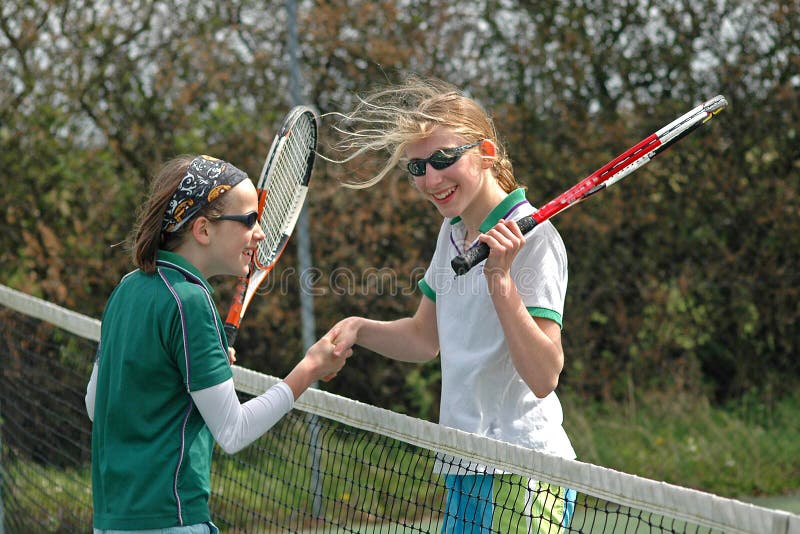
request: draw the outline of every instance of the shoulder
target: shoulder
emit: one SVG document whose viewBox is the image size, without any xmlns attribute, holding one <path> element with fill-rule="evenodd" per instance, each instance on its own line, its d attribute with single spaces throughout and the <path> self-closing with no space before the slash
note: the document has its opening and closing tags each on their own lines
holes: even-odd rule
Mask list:
<svg viewBox="0 0 800 534">
<path fill-rule="evenodd" d="M 560 249 L 565 249 L 565 245 L 561 236 L 554 225 L 549 221 L 545 221 L 539 224 L 526 236 L 528 241 L 532 241 L 539 244 L 546 244 L 553 248 Z"/>
<path fill-rule="evenodd" d="M 205 307 L 211 304 L 211 297 L 204 285 L 192 276 L 188 276 L 183 271 L 159 266 L 157 269 L 156 277 L 160 278 L 167 291 L 180 306 L 195 307 Z"/>
<path fill-rule="evenodd" d="M 450 245 L 454 240 L 453 235 L 457 235 L 461 224 L 456 220 L 445 218 L 441 224 L 438 232 L 434 250 L 433 260 L 435 261 L 436 258 L 445 257 Z"/>
<path fill-rule="evenodd" d="M 150 274 L 137 270 L 125 275 L 112 293 L 104 313 L 122 313 L 126 316 L 140 314 L 156 313 L 163 317 L 183 313 L 186 309 L 201 306 L 206 306 L 209 299 L 202 285 L 192 283 L 179 273 L 171 269 L 158 268 L 155 273 Z"/>
<path fill-rule="evenodd" d="M 464 224 L 460 222 L 460 218 L 450 219 L 452 218 L 443 218 L 438 234 L 438 241 L 447 240 L 453 231 L 458 229 Z"/>
<path fill-rule="evenodd" d="M 568 262 L 566 248 L 564 243 L 559 233 L 553 224 L 548 220 L 536 226 L 533 230 L 526 235 L 526 244 L 520 252 L 520 258 L 525 265 L 539 264 L 540 265 L 545 264 L 559 271 L 566 271 Z"/>
</svg>

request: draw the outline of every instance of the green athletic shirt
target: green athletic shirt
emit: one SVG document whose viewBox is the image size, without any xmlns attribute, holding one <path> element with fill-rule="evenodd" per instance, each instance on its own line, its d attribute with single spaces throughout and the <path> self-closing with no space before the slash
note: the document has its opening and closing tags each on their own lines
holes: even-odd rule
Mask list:
<svg viewBox="0 0 800 534">
<path fill-rule="evenodd" d="M 210 466 L 214 440 L 188 393 L 220 384 L 232 377 L 222 322 L 211 296 L 213 290 L 195 267 L 178 254 L 159 250 L 156 274 L 148 275 L 139 270 L 126 275 L 112 293 L 103 314 L 98 359 L 98 375 L 92 435 L 92 470 L 94 527 L 100 529 L 151 529 L 209 522 Z"/>
</svg>

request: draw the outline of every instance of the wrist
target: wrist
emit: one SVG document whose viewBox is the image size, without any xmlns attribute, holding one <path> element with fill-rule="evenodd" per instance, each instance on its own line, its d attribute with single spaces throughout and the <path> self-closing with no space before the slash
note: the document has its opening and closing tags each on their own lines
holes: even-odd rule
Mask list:
<svg viewBox="0 0 800 534">
<path fill-rule="evenodd" d="M 352 337 L 352 345 L 359 344 L 359 337 L 360 331 L 365 321 L 364 317 L 356 316 L 352 316 L 344 320 L 343 329 L 341 330 L 349 332 L 348 338 Z M 336 341 L 334 339 L 334 344 Z"/>
<path fill-rule="evenodd" d="M 490 296 L 507 296 L 515 286 L 509 272 L 501 270 L 495 270 L 497 271 L 488 272 L 484 271 L 488 289 Z"/>
<path fill-rule="evenodd" d="M 308 389 L 315 380 L 313 377 L 313 373 L 309 368 L 308 356 L 306 355 L 292 370 L 283 380 L 289 387 L 292 391 L 295 400 L 305 391 Z"/>
</svg>

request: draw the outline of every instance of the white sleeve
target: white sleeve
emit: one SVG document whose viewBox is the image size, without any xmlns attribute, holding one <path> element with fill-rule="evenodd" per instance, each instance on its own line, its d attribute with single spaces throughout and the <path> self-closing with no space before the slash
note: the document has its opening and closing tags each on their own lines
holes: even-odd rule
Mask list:
<svg viewBox="0 0 800 534">
<path fill-rule="evenodd" d="M 192 398 L 215 439 L 225 452 L 231 454 L 236 453 L 254 441 L 266 432 L 293 408 L 294 396 L 290 387 L 284 382 L 280 382 L 268 389 L 265 393 L 241 405 L 235 391 L 233 379 L 229 379 L 223 383 L 191 393 Z"/>
<path fill-rule="evenodd" d="M 95 401 L 98 372 L 98 364 L 95 360 L 93 367 L 89 382 L 88 381 L 85 399 L 85 405 L 89 419 L 93 422 Z"/>
</svg>

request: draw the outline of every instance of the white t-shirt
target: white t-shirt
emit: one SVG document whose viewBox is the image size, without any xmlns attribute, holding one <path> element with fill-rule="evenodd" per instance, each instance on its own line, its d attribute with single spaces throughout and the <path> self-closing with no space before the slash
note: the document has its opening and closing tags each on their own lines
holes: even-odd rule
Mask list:
<svg viewBox="0 0 800 534">
<path fill-rule="evenodd" d="M 502 328 L 489 295 L 481 263 L 462 276 L 456 278 L 449 262 L 472 245 L 464 243 L 466 228 L 460 218 L 445 219 L 440 231 L 434 255 L 420 287 L 427 297 L 435 300 L 442 373 L 440 424 L 499 440 L 528 447 L 548 454 L 571 459 L 576 457 L 570 441 L 562 427 L 563 412 L 555 391 L 542 399 L 536 397 L 514 368 Z M 549 318 L 561 325 L 567 284 L 567 259 L 564 244 L 554 226 L 547 221 L 538 225 L 526 237 L 526 243 L 517 255 L 511 268 L 511 273 L 522 299 L 532 316 Z M 516 220 L 535 211 L 525 198 L 524 190 L 518 189 L 507 196 L 489 215 L 479 229 L 487 232 L 500 218 Z"/>
</svg>

